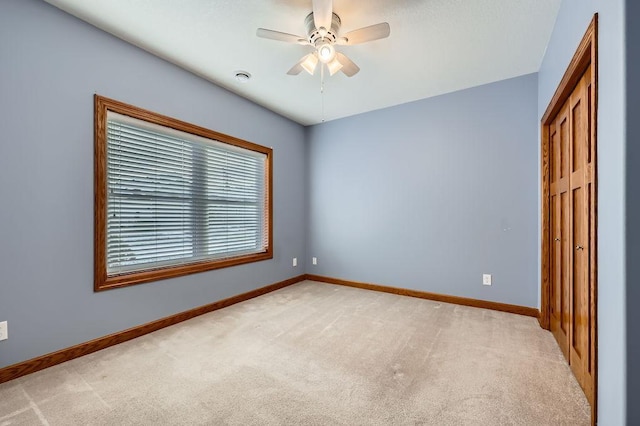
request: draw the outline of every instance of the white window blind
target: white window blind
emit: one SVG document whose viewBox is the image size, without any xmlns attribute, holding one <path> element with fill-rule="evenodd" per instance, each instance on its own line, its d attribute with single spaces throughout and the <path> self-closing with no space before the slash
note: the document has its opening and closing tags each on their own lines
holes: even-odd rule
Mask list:
<svg viewBox="0 0 640 426">
<path fill-rule="evenodd" d="M 267 158 L 265 154 L 153 124 L 109 111 L 107 117 L 107 231 L 106 239 L 107 274 L 111 275 L 265 252 L 268 242 L 265 197 L 265 171 Z"/>
</svg>

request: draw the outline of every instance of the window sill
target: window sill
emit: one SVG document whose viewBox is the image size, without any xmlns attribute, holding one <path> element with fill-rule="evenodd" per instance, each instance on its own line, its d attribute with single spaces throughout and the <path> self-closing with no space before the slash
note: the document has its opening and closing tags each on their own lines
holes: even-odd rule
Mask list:
<svg viewBox="0 0 640 426">
<path fill-rule="evenodd" d="M 274 258 L 271 249 L 265 252 L 212 261 L 206 261 L 143 271 L 109 276 L 96 276 L 94 280 L 94 291 L 97 292 L 134 285 L 196 273 L 266 260 Z"/>
</svg>

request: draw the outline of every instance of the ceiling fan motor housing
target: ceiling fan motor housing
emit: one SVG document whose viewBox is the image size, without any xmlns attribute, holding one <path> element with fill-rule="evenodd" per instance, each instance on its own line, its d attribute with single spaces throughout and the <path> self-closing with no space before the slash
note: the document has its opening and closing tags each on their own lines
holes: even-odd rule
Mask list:
<svg viewBox="0 0 640 426">
<path fill-rule="evenodd" d="M 308 40 L 311 45 L 315 46 L 322 41 L 326 41 L 333 45 L 336 42 L 341 24 L 340 16 L 332 12 L 332 17 L 331 28 L 326 30 L 326 32 L 318 30 L 315 26 L 313 12 L 305 18 L 305 27 L 307 31 Z"/>
</svg>

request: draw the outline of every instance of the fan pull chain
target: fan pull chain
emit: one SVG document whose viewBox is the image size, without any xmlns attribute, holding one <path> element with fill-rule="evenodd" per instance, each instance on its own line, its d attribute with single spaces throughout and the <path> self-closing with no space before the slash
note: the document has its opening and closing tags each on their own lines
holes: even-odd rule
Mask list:
<svg viewBox="0 0 640 426">
<path fill-rule="evenodd" d="M 323 123 L 325 122 L 324 105 L 324 64 L 321 64 L 321 79 L 320 83 L 321 101 L 321 122 Z"/>
</svg>

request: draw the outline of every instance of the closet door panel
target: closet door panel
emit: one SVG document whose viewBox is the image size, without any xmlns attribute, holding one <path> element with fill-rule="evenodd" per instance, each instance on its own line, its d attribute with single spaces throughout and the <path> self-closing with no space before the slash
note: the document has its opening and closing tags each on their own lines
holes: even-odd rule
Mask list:
<svg viewBox="0 0 640 426">
<path fill-rule="evenodd" d="M 590 114 L 589 102 L 591 94 L 591 74 L 588 68 L 570 97 L 570 157 L 571 173 L 570 177 L 571 199 L 571 229 L 572 237 L 570 290 L 571 294 L 571 306 L 570 310 L 571 324 L 569 334 L 570 345 L 569 362 L 572 370 L 588 398 L 591 399 L 593 391 L 592 368 L 592 304 L 591 253 L 592 247 L 590 230 L 593 219 L 592 187 L 593 177 L 590 164 L 592 157 Z"/>
<path fill-rule="evenodd" d="M 569 359 L 569 333 L 571 317 L 570 312 L 569 257 L 570 233 L 568 228 L 569 222 L 569 150 L 569 127 L 568 106 L 567 102 L 558 115 L 550 129 L 550 171 L 551 183 L 550 188 L 551 228 L 551 268 L 550 297 L 551 301 L 550 312 L 550 328 L 565 358 Z"/>
</svg>

